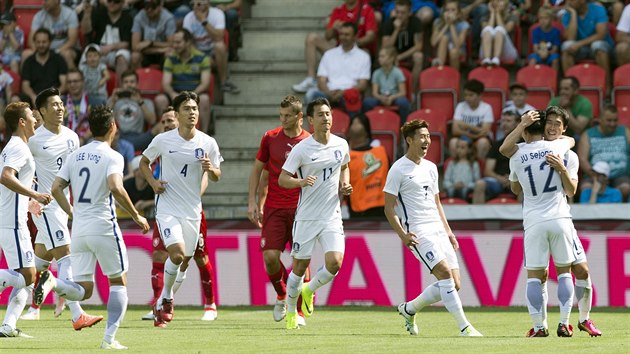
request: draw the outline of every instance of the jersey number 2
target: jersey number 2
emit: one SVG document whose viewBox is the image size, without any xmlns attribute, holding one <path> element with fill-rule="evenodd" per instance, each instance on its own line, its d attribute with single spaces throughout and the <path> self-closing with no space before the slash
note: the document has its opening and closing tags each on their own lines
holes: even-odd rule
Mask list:
<svg viewBox="0 0 630 354">
<path fill-rule="evenodd" d="M 557 186 L 550 186 L 553 176 L 554 169 L 550 168 L 542 193 L 557 191 Z M 532 166 L 528 165 L 524 170 L 526 171 L 528 176 L 531 189 L 533 196 L 537 196 L 537 192 L 534 181 L 532 170 Z M 539 170 L 540 168 L 541 172 L 547 164 L 548 167 L 548 162 L 544 162 L 540 164 Z"/>
<path fill-rule="evenodd" d="M 86 175 L 85 180 L 85 181 L 81 190 L 78 201 L 80 203 L 91 203 L 91 199 L 85 197 L 85 193 L 89 182 L 90 176 L 90 170 L 86 167 L 85 167 L 80 170 L 79 175 L 81 178 L 84 174 Z"/>
</svg>

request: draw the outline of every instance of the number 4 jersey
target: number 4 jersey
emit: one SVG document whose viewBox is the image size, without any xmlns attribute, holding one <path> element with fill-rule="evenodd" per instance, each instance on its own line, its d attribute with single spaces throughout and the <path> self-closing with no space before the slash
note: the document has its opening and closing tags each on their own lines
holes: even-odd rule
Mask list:
<svg viewBox="0 0 630 354">
<path fill-rule="evenodd" d="M 218 169 L 223 160 L 215 139 L 197 130 L 193 139 L 185 140 L 179 134 L 178 128 L 170 131 L 157 135 L 142 154 L 152 162 L 160 156 L 160 175 L 157 179 L 166 181 L 165 192 L 156 195 L 156 215 L 168 215 L 193 219 L 198 219 L 201 212 L 201 179 L 203 175 L 201 164 L 201 159 L 207 156 L 214 167 Z"/>
</svg>

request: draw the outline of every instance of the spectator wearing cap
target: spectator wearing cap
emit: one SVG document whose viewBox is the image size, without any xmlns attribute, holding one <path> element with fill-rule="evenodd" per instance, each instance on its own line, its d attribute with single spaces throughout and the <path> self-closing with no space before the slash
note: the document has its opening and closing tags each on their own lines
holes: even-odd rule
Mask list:
<svg viewBox="0 0 630 354">
<path fill-rule="evenodd" d="M 630 194 L 630 129 L 622 125 L 618 124 L 618 115 L 617 108 L 613 105 L 607 105 L 600 116 L 598 125 L 588 129 L 582 134 L 579 140 L 577 153 L 579 158 L 580 167 L 584 173 L 580 186 L 581 190 L 592 187 L 598 174 L 593 167 L 599 162 L 606 162 L 609 168 L 608 178 L 608 182 L 611 186 L 619 189 L 623 196 L 623 200 L 626 200 Z"/>
<path fill-rule="evenodd" d="M 24 43 L 24 33 L 22 29 L 17 26 L 15 16 L 10 13 L 5 13 L 0 18 L 0 24 L 3 28 L 0 32 L 0 49 L 2 53 L 2 62 L 5 66 L 9 66 L 12 71 L 19 74 L 19 67 L 21 60 L 21 56 Z"/>
<path fill-rule="evenodd" d="M 580 203 L 585 204 L 608 203 L 621 203 L 623 202 L 621 190 L 608 186 L 608 180 L 610 173 L 610 166 L 604 161 L 597 161 L 592 167 L 594 176 L 591 187 L 583 189 L 580 196 Z"/>
<path fill-rule="evenodd" d="M 172 50 L 172 44 L 173 36 L 176 30 L 176 24 L 175 17 L 168 10 L 164 9 L 161 0 L 146 0 L 144 3 L 144 8 L 135 16 L 133 21 L 131 42 L 132 46 L 132 68 L 137 68 L 156 64 L 161 66 L 164 61 L 164 56 Z"/>
<path fill-rule="evenodd" d="M 146 216 L 151 213 L 151 211 L 155 204 L 154 199 L 154 192 L 145 179 L 139 169 L 139 164 L 142 157 L 141 155 L 133 157 L 130 163 L 131 174 L 127 175 L 123 181 L 123 185 L 128 194 L 130 199 L 136 208 Z"/>
</svg>

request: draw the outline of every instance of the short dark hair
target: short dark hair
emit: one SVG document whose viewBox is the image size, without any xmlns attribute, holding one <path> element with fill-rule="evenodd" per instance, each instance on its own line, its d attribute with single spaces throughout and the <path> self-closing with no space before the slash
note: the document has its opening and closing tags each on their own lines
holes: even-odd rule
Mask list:
<svg viewBox="0 0 630 354">
<path fill-rule="evenodd" d="M 138 76 L 137 72 L 133 69 L 126 69 L 121 75 L 121 80 L 129 76 L 134 76 L 138 82 Z"/>
<path fill-rule="evenodd" d="M 525 128 L 525 132 L 526 132 L 531 135 L 540 135 L 542 136 L 544 132 L 544 128 L 546 123 L 546 119 L 541 119 L 534 122 L 530 125 Z"/>
<path fill-rule="evenodd" d="M 347 21 L 349 22 L 344 22 L 341 26 L 341 28 L 351 28 L 353 29 L 353 33 L 355 36 L 358 32 L 358 28 L 357 25 L 353 22 L 351 22 Z M 361 6 L 360 4 L 359 6 Z"/>
<path fill-rule="evenodd" d="M 8 105 L 5 110 L 4 114 L 4 118 L 6 122 L 7 129 L 7 133 L 9 136 L 13 132 L 17 130 L 18 124 L 20 118 L 25 118 L 26 114 L 25 115 L 25 110 L 30 107 L 29 103 L 25 102 L 13 102 Z"/>
<path fill-rule="evenodd" d="M 543 127 L 546 122 L 546 118 L 550 115 L 556 115 L 560 117 L 563 123 L 563 125 L 566 129 L 568 126 L 569 114 L 565 109 L 558 106 L 551 106 L 546 109 L 545 114 L 545 122 L 543 122 Z"/>
<path fill-rule="evenodd" d="M 484 92 L 485 88 L 484 84 L 480 81 L 475 79 L 474 79 L 467 81 L 464 85 L 464 90 L 472 91 L 473 92 L 477 94 L 480 94 Z"/>
<path fill-rule="evenodd" d="M 100 105 L 93 107 L 89 113 L 88 118 L 90 129 L 94 137 L 101 137 L 106 135 L 109 130 L 111 125 L 115 123 L 115 117 L 111 108 L 105 105 Z"/>
<path fill-rule="evenodd" d="M 319 97 L 308 103 L 307 108 L 307 117 L 313 117 L 315 106 L 320 106 L 325 105 L 329 107 L 330 108 L 332 108 L 330 102 L 324 97 Z"/>
<path fill-rule="evenodd" d="M 417 120 L 412 120 L 405 123 L 401 128 L 401 132 L 405 140 L 405 142 L 407 137 L 411 137 L 415 135 L 416 131 L 422 128 L 426 128 L 429 129 L 429 123 L 424 120 L 420 120 L 416 119 Z"/>
<path fill-rule="evenodd" d="M 611 113 L 618 113 L 618 110 L 616 106 L 610 103 L 605 105 L 603 110 L 601 111 L 607 111 Z"/>
<path fill-rule="evenodd" d="M 184 40 L 188 42 L 192 42 L 194 41 L 194 37 L 191 33 L 191 32 L 186 29 L 183 28 L 178 30 L 174 33 L 176 34 L 181 32 L 183 35 Z"/>
<path fill-rule="evenodd" d="M 35 31 L 33 38 L 39 34 L 42 33 L 46 34 L 48 36 L 48 40 L 51 41 L 52 41 L 52 36 L 53 38 L 51 31 L 46 28 L 42 27 L 41 27 Z"/>
<path fill-rule="evenodd" d="M 53 86 L 42 91 L 36 96 L 35 105 L 36 109 L 39 110 L 43 107 L 48 103 L 48 98 L 55 96 L 59 96 L 60 94 L 59 90 Z"/>
<path fill-rule="evenodd" d="M 175 110 L 173 106 L 167 106 L 163 112 L 162 114 L 164 114 L 170 112 L 175 112 Z"/>
<path fill-rule="evenodd" d="M 84 77 L 83 72 L 76 68 L 70 68 L 72 69 L 68 69 L 67 74 L 76 73 L 80 75 L 82 80 L 84 79 Z"/>
<path fill-rule="evenodd" d="M 410 8 L 412 7 L 412 5 L 411 0 L 396 0 L 395 5 L 400 6 L 406 6 Z"/>
<path fill-rule="evenodd" d="M 574 90 L 578 90 L 580 87 L 580 83 L 578 79 L 574 76 L 566 76 L 561 79 L 561 81 L 564 80 L 569 80 L 571 81 L 571 85 Z"/>
<path fill-rule="evenodd" d="M 361 113 L 356 116 L 350 119 L 350 122 L 347 131 L 349 131 L 351 125 L 353 124 L 354 120 L 359 120 L 360 124 L 361 123 L 365 130 L 369 141 L 371 142 L 372 140 L 371 129 L 371 125 L 369 120 L 365 114 Z"/>
<path fill-rule="evenodd" d="M 175 111 L 178 112 L 181 105 L 183 103 L 189 100 L 192 100 L 199 104 L 199 99 L 198 95 L 194 92 L 190 91 L 182 91 L 174 98 L 172 104 Z"/>
<path fill-rule="evenodd" d="M 299 98 L 293 95 L 289 95 L 284 97 L 280 104 L 281 109 L 282 108 L 286 108 L 290 107 L 292 108 L 294 113 L 297 114 L 301 112 L 303 107 L 302 102 Z"/>
</svg>

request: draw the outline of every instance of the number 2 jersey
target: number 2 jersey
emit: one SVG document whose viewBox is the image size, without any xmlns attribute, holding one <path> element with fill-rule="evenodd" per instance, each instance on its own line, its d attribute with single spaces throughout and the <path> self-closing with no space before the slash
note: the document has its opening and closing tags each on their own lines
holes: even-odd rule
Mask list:
<svg viewBox="0 0 630 354">
<path fill-rule="evenodd" d="M 200 160 L 207 155 L 214 168 L 218 168 L 223 160 L 215 139 L 197 130 L 192 139 L 186 140 L 180 136 L 178 128 L 173 130 L 157 135 L 142 154 L 152 162 L 160 156 L 160 174 L 157 179 L 167 182 L 164 192 L 156 195 L 155 203 L 156 207 L 156 215 L 167 215 L 184 218 L 198 220 L 202 211 L 201 198 L 201 180 L 203 173 Z"/>
<path fill-rule="evenodd" d="M 340 173 L 341 167 L 349 162 L 349 146 L 345 140 L 335 135 L 331 134 L 327 145 L 323 145 L 310 136 L 299 143 L 292 149 L 282 169 L 288 172 L 292 175 L 296 173 L 298 178 L 303 179 L 310 175 L 318 177 L 313 185 L 301 188 L 296 212 L 295 220 L 317 220 L 326 221 L 341 218 L 339 198 Z"/>
<path fill-rule="evenodd" d="M 120 237 L 121 233 L 116 221 L 116 215 L 114 199 L 107 184 L 107 178 L 114 173 L 123 176 L 124 162 L 123 157 L 105 142 L 94 140 L 70 154 L 58 173 L 57 176 L 70 183 L 73 191 L 73 209 L 72 232 L 74 238 L 88 235 L 97 236 L 103 236 L 108 235 Z"/>
</svg>

